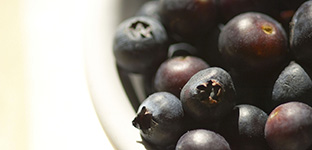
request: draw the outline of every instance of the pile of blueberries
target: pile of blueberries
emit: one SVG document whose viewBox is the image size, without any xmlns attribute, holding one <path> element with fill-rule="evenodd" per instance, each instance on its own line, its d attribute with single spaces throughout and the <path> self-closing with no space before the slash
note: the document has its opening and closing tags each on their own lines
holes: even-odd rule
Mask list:
<svg viewBox="0 0 312 150">
<path fill-rule="evenodd" d="M 130 82 L 123 82 L 125 90 L 137 113 L 132 122 L 133 126 L 139 129 L 143 141 L 156 149 L 197 150 L 201 149 L 216 150 L 312 150 L 312 1 L 300 0 L 152 0 L 146 2 L 133 16 L 125 20 L 118 26 L 113 43 L 113 51 L 121 78 L 129 74 L 136 74 L 143 77 L 144 100 L 137 100 Z"/>
</svg>

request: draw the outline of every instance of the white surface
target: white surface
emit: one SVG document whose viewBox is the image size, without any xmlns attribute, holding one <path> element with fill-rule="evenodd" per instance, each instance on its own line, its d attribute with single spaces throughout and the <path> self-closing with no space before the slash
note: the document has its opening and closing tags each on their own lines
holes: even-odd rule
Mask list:
<svg viewBox="0 0 312 150">
<path fill-rule="evenodd" d="M 28 149 L 33 150 L 106 150 L 113 149 L 105 135 L 97 117 L 88 91 L 84 67 L 84 26 L 87 12 L 89 7 L 93 7 L 95 1 L 91 0 L 24 0 L 22 7 L 24 12 L 23 18 L 26 41 L 26 71 L 29 101 L 29 116 Z M 108 0 L 106 0 L 102 5 L 110 5 Z"/>
<path fill-rule="evenodd" d="M 117 10 L 119 1 L 115 1 L 108 6 L 106 1 L 99 0 L 94 3 L 93 11 L 89 11 L 88 24 L 88 31 L 86 35 L 87 39 L 86 52 L 86 66 L 90 90 L 95 107 L 103 127 L 115 148 L 122 150 L 140 150 L 147 149 L 139 142 L 142 142 L 139 132 L 139 130 L 133 127 L 131 122 L 135 116 L 135 112 L 129 102 L 124 92 L 118 76 L 112 51 L 112 41 L 117 24 L 118 18 L 116 17 L 112 20 L 107 19 L 113 15 L 119 15 Z M 106 25 L 106 29 L 102 27 Z M 109 43 L 104 43 L 103 41 L 107 42 Z"/>
</svg>

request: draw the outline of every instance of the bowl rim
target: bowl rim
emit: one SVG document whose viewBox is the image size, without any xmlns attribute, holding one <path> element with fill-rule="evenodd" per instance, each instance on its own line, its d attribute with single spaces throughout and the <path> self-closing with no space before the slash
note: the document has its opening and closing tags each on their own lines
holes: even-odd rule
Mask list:
<svg viewBox="0 0 312 150">
<path fill-rule="evenodd" d="M 107 6 L 108 1 L 94 0 L 89 3 L 84 31 L 85 36 L 84 50 L 85 71 L 87 80 L 88 88 L 96 113 L 105 133 L 112 145 L 116 149 L 133 149 L 138 150 L 153 149 L 142 140 L 139 130 L 132 126 L 132 119 L 135 117 L 136 113 L 129 101 L 123 88 L 119 78 L 114 56 L 113 57 L 112 44 L 114 32 L 117 25 L 117 20 L 112 18 L 108 19 L 106 14 L 118 14 L 118 6 L 120 2 L 118 1 L 111 2 L 109 6 Z M 112 9 L 107 10 L 107 7 L 112 7 Z M 115 12 L 108 12 L 113 11 Z"/>
</svg>

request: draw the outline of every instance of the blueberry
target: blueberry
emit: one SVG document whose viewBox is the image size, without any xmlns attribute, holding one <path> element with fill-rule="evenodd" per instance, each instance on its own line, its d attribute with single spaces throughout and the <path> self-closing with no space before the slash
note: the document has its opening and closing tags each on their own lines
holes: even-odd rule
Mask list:
<svg viewBox="0 0 312 150">
<path fill-rule="evenodd" d="M 169 70 L 175 70 L 171 73 L 176 73 L 180 72 L 177 70 L 180 70 L 181 74 L 183 71 L 181 70 L 182 68 L 176 70 L 175 69 L 170 69 L 169 65 L 165 65 L 166 67 L 161 67 L 166 62 L 163 62 L 160 67 L 154 72 L 151 72 L 144 74 L 143 78 L 144 82 L 144 87 L 146 95 L 149 95 L 157 91 L 167 91 L 173 93 L 174 93 L 174 95 L 178 97 L 180 96 L 180 92 L 183 86 L 178 84 L 175 85 L 178 87 L 170 87 L 166 86 L 158 87 L 160 86 L 155 84 L 156 80 L 163 80 L 161 81 L 167 80 L 168 75 L 165 75 L 165 79 L 161 79 L 164 77 L 161 75 L 157 75 L 160 77 L 156 77 L 160 79 L 155 79 L 156 74 L 164 74 L 162 73 L 156 73 L 159 72 L 164 72 L 162 71 L 157 71 L 160 70 L 165 70 L 160 68 L 167 68 L 169 67 Z M 176 43 L 173 43 L 169 45 L 168 52 L 168 59 L 172 59 L 173 57 L 184 56 L 196 56 L 198 55 L 198 51 L 195 47 L 188 43 L 180 42 Z M 194 69 L 190 69 L 190 70 L 194 70 L 193 71 L 198 69 L 198 66 L 207 66 L 208 64 L 202 60 L 198 61 L 196 61 L 200 64 L 196 64 Z M 181 61 L 179 62 L 184 62 L 184 64 L 190 64 L 193 59 L 184 59 L 188 61 Z M 178 81 L 184 85 L 186 82 L 183 84 L 184 81 Z M 179 63 L 181 67 L 183 63 Z M 189 80 L 189 77 L 181 77 L 184 78 L 188 78 Z M 196 60 L 200 59 L 201 58 L 197 58 Z M 187 74 L 192 74 L 190 73 L 184 73 Z M 168 90 L 168 88 L 170 89 L 172 90 Z M 180 61 L 175 61 L 178 62 Z M 173 75 L 175 74 L 170 74 Z M 157 86 L 158 88 L 155 87 Z"/>
<path fill-rule="evenodd" d="M 311 36 L 312 28 L 312 1 L 307 1 L 300 6 L 293 17 L 291 22 L 290 43 L 290 45 L 291 51 L 294 56 L 296 61 L 301 64 L 308 65 L 306 66 L 312 67 L 312 59 L 311 61 L 312 53 L 312 49 L 311 51 L 312 43 L 312 34 Z"/>
<path fill-rule="evenodd" d="M 293 61 L 281 72 L 281 73 L 274 85 L 272 93 L 272 99 L 273 105 L 272 103 L 273 108 L 283 103 L 291 101 L 296 100 L 307 103 L 308 104 L 312 106 L 312 81 L 311 77 L 302 66 L 297 63 Z"/>
<path fill-rule="evenodd" d="M 265 137 L 270 147 L 274 150 L 306 150 L 312 147 L 312 108 L 304 103 L 298 102 L 289 102 L 282 104 L 275 108 L 270 114 L 266 123 L 265 128 Z"/>
<path fill-rule="evenodd" d="M 140 106 L 138 110 L 137 115 L 132 122 L 135 127 L 141 130 L 141 135 L 143 139 L 152 144 L 156 146 L 159 146 L 163 148 L 169 147 L 175 145 L 179 138 L 184 132 L 183 121 L 184 114 L 181 102 L 178 98 L 171 94 L 167 92 L 158 92 L 151 95 L 144 100 Z"/>
<path fill-rule="evenodd" d="M 193 118 L 198 121 L 203 122 L 209 122 L 210 124 L 215 123 L 219 121 L 231 111 L 234 106 L 236 97 L 235 90 L 231 77 L 226 71 L 221 68 L 217 67 L 211 67 L 200 71 L 193 75 L 183 88 L 180 96 L 185 113 Z"/>
<path fill-rule="evenodd" d="M 248 12 L 239 15 L 233 18 L 223 27 L 219 36 L 219 50 L 221 54 L 224 59 L 228 64 L 234 70 L 239 73 L 240 76 L 244 76 L 245 80 L 258 80 L 259 78 L 263 78 L 267 79 L 271 77 L 274 73 L 278 72 L 281 67 L 287 62 L 288 50 L 288 41 L 286 33 L 282 27 L 277 21 L 270 17 L 262 13 L 252 12 Z"/>
<path fill-rule="evenodd" d="M 167 60 L 161 64 L 156 73 L 154 82 L 155 88 L 158 91 L 166 91 L 171 93 L 178 97 L 180 97 L 180 92 L 183 87 L 190 78 L 196 73 L 201 70 L 208 68 L 209 66 L 206 62 L 201 59 L 197 57 L 191 56 L 180 56 L 178 57 L 174 57 Z"/>
<path fill-rule="evenodd" d="M 220 135 L 212 131 L 201 129 L 195 129 L 197 130 L 192 130 L 187 132 L 180 138 L 178 142 L 175 150 L 230 150 L 230 147 L 226 140 Z"/>
<path fill-rule="evenodd" d="M 265 140 L 264 135 L 264 129 L 265 125 L 268 115 L 262 110 L 252 105 L 245 104 L 241 104 L 235 106 L 230 114 L 224 119 L 220 125 L 220 134 L 225 137 L 225 139 L 229 142 L 232 149 L 233 150 L 265 150 L 269 148 Z"/>
<path fill-rule="evenodd" d="M 119 25 L 115 34 L 113 46 L 113 50 L 116 61 L 119 66 L 128 71 L 136 73 L 148 72 L 152 70 L 156 70 L 160 64 L 162 62 L 166 59 L 168 47 L 168 39 L 167 34 L 164 28 L 160 22 L 154 19 L 148 17 L 142 16 L 137 16 L 128 19 L 124 21 Z"/>
</svg>

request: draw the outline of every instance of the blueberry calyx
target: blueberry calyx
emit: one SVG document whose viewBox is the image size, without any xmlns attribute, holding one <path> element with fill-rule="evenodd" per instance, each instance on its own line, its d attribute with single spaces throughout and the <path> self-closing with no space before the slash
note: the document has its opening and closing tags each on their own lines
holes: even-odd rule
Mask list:
<svg viewBox="0 0 312 150">
<path fill-rule="evenodd" d="M 200 85 L 196 87 L 197 89 L 197 93 L 200 101 L 204 103 L 208 103 L 209 105 L 213 105 L 219 103 L 220 99 L 221 101 L 222 88 L 220 84 L 220 83 L 215 80 L 209 80 L 208 82 L 200 84 Z"/>
<path fill-rule="evenodd" d="M 147 110 L 145 106 L 143 106 L 141 110 L 137 115 L 132 122 L 133 126 L 137 128 L 142 130 L 143 133 L 146 133 L 147 130 L 151 129 L 152 126 L 156 124 L 155 120 L 153 120 L 152 115 L 152 113 Z"/>
<path fill-rule="evenodd" d="M 132 23 L 130 27 L 130 32 L 133 38 L 138 39 L 151 38 L 153 35 L 151 27 L 148 23 L 140 21 L 135 21 L 137 22 Z"/>
</svg>

